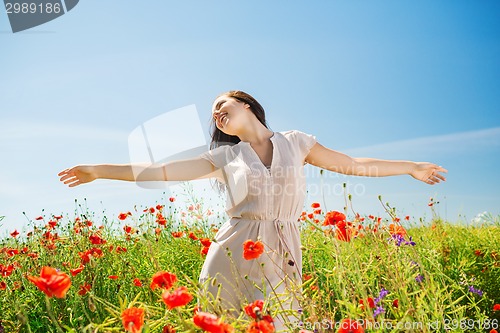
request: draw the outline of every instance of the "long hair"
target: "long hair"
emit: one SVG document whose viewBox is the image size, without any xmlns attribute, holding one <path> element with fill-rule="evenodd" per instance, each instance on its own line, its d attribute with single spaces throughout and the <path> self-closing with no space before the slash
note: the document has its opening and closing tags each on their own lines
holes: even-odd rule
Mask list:
<svg viewBox="0 0 500 333">
<path fill-rule="evenodd" d="M 256 99 L 247 93 L 237 90 L 233 90 L 220 94 L 217 98 L 221 96 L 227 96 L 249 105 L 252 112 L 263 125 L 267 128 L 269 128 L 266 121 L 264 108 L 261 105 Z M 224 145 L 236 144 L 240 142 L 240 139 L 236 136 L 226 134 L 216 127 L 215 121 L 212 116 L 211 127 L 211 137 L 210 150 L 218 147 Z"/>
</svg>

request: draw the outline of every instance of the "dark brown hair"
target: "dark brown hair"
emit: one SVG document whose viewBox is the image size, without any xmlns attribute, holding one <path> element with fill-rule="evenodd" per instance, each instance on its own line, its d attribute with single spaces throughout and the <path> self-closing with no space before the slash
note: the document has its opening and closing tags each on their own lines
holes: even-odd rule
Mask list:
<svg viewBox="0 0 500 333">
<path fill-rule="evenodd" d="M 239 101 L 249 105 L 252 112 L 263 125 L 267 128 L 269 128 L 266 121 L 265 116 L 265 112 L 263 108 L 257 100 L 253 97 L 245 92 L 236 90 L 232 90 L 221 94 L 217 97 L 225 96 L 233 98 Z M 215 121 L 212 116 L 211 127 L 211 138 L 210 149 L 213 149 L 223 145 L 236 144 L 241 141 L 238 137 L 226 134 L 216 127 Z"/>
</svg>

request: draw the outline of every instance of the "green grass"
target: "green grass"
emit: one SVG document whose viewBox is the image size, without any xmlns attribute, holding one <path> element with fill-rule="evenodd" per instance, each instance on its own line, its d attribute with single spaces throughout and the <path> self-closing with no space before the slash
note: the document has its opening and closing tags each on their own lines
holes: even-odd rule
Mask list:
<svg viewBox="0 0 500 333">
<path fill-rule="evenodd" d="M 49 220 L 57 221 L 50 215 L 30 223 L 31 236 L 4 237 L 1 242 L 0 263 L 4 268 L 14 264 L 13 272 L 0 278 L 6 288 L 0 291 L 1 327 L 7 332 L 123 332 L 120 314 L 127 307 L 134 306 L 146 309 L 145 332 L 161 332 L 165 324 L 175 327 L 178 332 L 201 332 L 192 322 L 198 288 L 197 279 L 204 260 L 201 243 L 186 236 L 193 231 L 197 237 L 212 238 L 220 220 L 207 215 L 202 206 L 180 212 L 166 204 L 162 211 L 168 222 L 164 227 L 156 222 L 156 213 L 137 211 L 122 222 L 113 216 L 96 217 L 89 212 L 59 219 L 54 230 L 48 227 Z M 407 221 L 405 241 L 411 236 L 415 244 L 397 243 L 388 230 L 393 218 L 376 222 L 378 218 L 347 216 L 359 234 L 348 242 L 337 240 L 334 227 L 324 227 L 313 219 L 323 220 L 323 214 L 302 220 L 303 273 L 309 277 L 302 287 L 302 323 L 304 328 L 321 332 L 336 332 L 335 324 L 346 318 L 365 322 L 368 332 L 399 332 L 403 331 L 426 332 L 442 331 L 461 332 L 487 332 L 499 326 L 500 311 L 493 312 L 493 305 L 500 302 L 500 222 L 492 217 L 481 224 L 463 225 L 448 223 L 436 217 L 431 221 Z M 43 265 L 53 267 L 67 273 L 81 264 L 81 253 L 94 247 L 101 249 L 104 256 L 91 259 L 80 274 L 71 277 L 72 285 L 64 299 L 48 298 L 27 279 L 27 275 L 38 276 Z M 188 305 L 169 311 L 161 300 L 161 291 L 150 289 L 151 276 L 158 271 L 168 271 L 176 274 L 179 280 L 175 286 L 186 286 L 195 297 Z M 244 332 L 251 319 L 244 315 L 230 321 L 236 332 Z M 107 243 L 95 245 L 88 240 L 91 234 L 98 234 Z M 77 293 L 84 282 L 92 285 L 90 292 L 82 296 Z M 126 223 L 135 230 L 129 235 L 122 228 Z M 173 238 L 172 231 L 184 231 L 184 237 Z M 367 298 L 376 300 L 376 308 L 369 308 Z M 133 279 L 140 279 L 143 287 L 134 286 Z M 118 279 L 110 279 L 109 275 L 117 275 Z M 126 249 L 117 253 L 117 246 Z M 12 255 L 12 249 L 20 253 Z"/>
</svg>

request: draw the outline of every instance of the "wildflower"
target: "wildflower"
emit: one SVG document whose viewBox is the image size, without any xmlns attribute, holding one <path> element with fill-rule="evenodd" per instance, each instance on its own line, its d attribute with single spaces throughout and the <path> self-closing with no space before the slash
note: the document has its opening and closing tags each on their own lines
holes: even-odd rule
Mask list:
<svg viewBox="0 0 500 333">
<path fill-rule="evenodd" d="M 13 264 L 7 265 L 9 266 L 5 266 L 1 264 L 0 265 L 0 276 L 5 277 L 7 277 L 11 275 L 14 269 L 14 265 Z"/>
<path fill-rule="evenodd" d="M 151 284 L 150 285 L 151 289 L 153 290 L 157 288 L 161 288 L 168 289 L 172 287 L 173 285 L 177 280 L 177 278 L 175 274 L 167 272 L 158 272 L 153 275 Z"/>
<path fill-rule="evenodd" d="M 382 306 L 378 306 L 374 311 L 373 316 L 376 317 L 382 313 L 386 312 L 385 311 L 385 310 Z"/>
<path fill-rule="evenodd" d="M 188 292 L 187 287 L 183 286 L 171 292 L 165 291 L 162 295 L 163 302 L 165 303 L 170 310 L 176 307 L 184 306 L 185 305 L 189 303 L 193 298 L 193 296 Z"/>
<path fill-rule="evenodd" d="M 104 244 L 106 243 L 106 240 L 102 239 L 99 235 L 95 234 L 93 234 L 89 236 L 89 241 L 90 239 L 91 243 L 95 245 Z"/>
<path fill-rule="evenodd" d="M 199 240 L 201 244 L 205 247 L 210 247 L 211 243 L 211 241 L 207 238 L 200 238 Z"/>
<path fill-rule="evenodd" d="M 263 300 L 257 300 L 252 303 L 245 306 L 244 310 L 247 315 L 255 319 L 257 318 L 256 311 L 256 310 L 261 311 L 263 310 L 263 306 L 264 304 Z"/>
<path fill-rule="evenodd" d="M 405 229 L 405 228 L 400 225 L 396 225 L 391 223 L 389 226 L 389 231 L 391 235 L 399 235 L 405 237 L 407 233 Z"/>
<path fill-rule="evenodd" d="M 495 329 L 491 329 L 489 333 L 497 333 L 499 332 Z"/>
<path fill-rule="evenodd" d="M 82 272 L 84 268 L 84 265 L 80 264 L 80 266 L 78 268 L 74 269 L 70 269 L 70 272 L 72 276 L 75 276 Z"/>
<path fill-rule="evenodd" d="M 367 301 L 369 308 L 375 308 L 375 303 L 373 299 L 374 298 L 369 297 L 368 296 Z M 361 309 L 364 309 L 364 300 L 362 299 L 361 298 L 359 302 L 361 305 Z"/>
<path fill-rule="evenodd" d="M 40 277 L 28 276 L 28 280 L 34 284 L 43 292 L 50 297 L 64 298 L 71 285 L 71 279 L 66 273 L 58 271 L 56 269 L 46 266 L 44 266 L 41 271 Z"/>
<path fill-rule="evenodd" d="M 175 200 L 175 198 L 174 197 L 170 197 L 169 200 L 170 202 L 174 202 Z"/>
<path fill-rule="evenodd" d="M 392 303 L 393 307 L 398 308 L 399 306 L 399 301 L 398 299 L 394 299 Z"/>
<path fill-rule="evenodd" d="M 118 279 L 118 276 L 116 275 L 109 275 L 108 278 L 114 280 Z"/>
<path fill-rule="evenodd" d="M 483 292 L 482 291 L 478 289 L 473 286 L 469 286 L 469 292 L 475 293 L 476 294 L 480 296 L 481 297 L 483 296 Z"/>
<path fill-rule="evenodd" d="M 134 278 L 133 283 L 134 285 L 138 287 L 142 287 L 142 283 L 140 279 L 136 278 Z"/>
<path fill-rule="evenodd" d="M 476 250 L 475 249 L 474 254 L 479 257 L 483 257 L 484 255 L 484 253 L 480 250 Z"/>
<path fill-rule="evenodd" d="M 196 241 L 197 239 L 198 241 L 198 237 L 192 232 L 190 232 L 188 237 L 191 239 Z"/>
<path fill-rule="evenodd" d="M 248 333 L 271 333 L 275 332 L 275 329 L 272 323 L 271 323 L 266 320 L 258 320 L 260 321 L 255 321 L 251 323 L 248 327 L 246 331 Z"/>
<path fill-rule="evenodd" d="M 493 307 L 493 311 L 500 311 L 500 304 L 495 304 Z"/>
<path fill-rule="evenodd" d="M 118 219 L 123 221 L 124 220 L 128 218 L 128 216 L 129 216 L 133 215 L 129 212 L 127 213 L 121 213 L 118 215 Z"/>
<path fill-rule="evenodd" d="M 208 254 L 209 248 L 210 247 L 205 246 L 201 249 L 200 253 L 205 256 L 206 255 Z"/>
<path fill-rule="evenodd" d="M 247 260 L 257 259 L 264 251 L 264 244 L 260 241 L 253 242 L 252 240 L 248 240 L 243 243 L 243 258 Z"/>
<path fill-rule="evenodd" d="M 14 231 L 10 233 L 11 237 L 16 238 L 19 234 L 19 233 L 16 228 Z"/>
<path fill-rule="evenodd" d="M 165 325 L 162 330 L 162 333 L 176 333 L 176 331 L 173 327 L 169 325 Z"/>
<path fill-rule="evenodd" d="M 339 328 L 338 333 L 364 333 L 364 330 L 362 326 L 356 321 L 349 319 L 345 319 L 339 324 Z"/>
<path fill-rule="evenodd" d="M 129 234 L 133 232 L 131 231 L 133 231 L 131 226 L 125 225 L 123 228 L 123 229 L 125 232 L 125 233 Z"/>
<path fill-rule="evenodd" d="M 214 315 L 209 313 L 201 312 L 197 312 L 193 317 L 194 324 L 204 330 L 210 333 L 231 333 L 235 331 L 229 324 L 223 323 L 221 319 Z"/>
<path fill-rule="evenodd" d="M 7 287 L 5 282 L 4 281 L 0 281 L 0 290 L 5 290 Z"/>
<path fill-rule="evenodd" d="M 323 226 L 334 225 L 335 225 L 339 222 L 345 221 L 346 220 L 346 216 L 342 213 L 337 211 L 331 211 L 326 213 L 324 223 L 323 221 Z"/>
<path fill-rule="evenodd" d="M 415 277 L 415 281 L 419 283 L 423 282 L 424 280 L 424 276 L 423 276 L 420 274 L 419 274 Z"/>
<path fill-rule="evenodd" d="M 39 216 L 34 219 L 36 220 L 41 220 L 45 219 L 41 216 Z"/>
<path fill-rule="evenodd" d="M 315 202 L 311 204 L 311 206 L 314 210 L 315 209 L 320 207 L 320 204 L 316 202 Z"/>
<path fill-rule="evenodd" d="M 144 309 L 134 307 L 126 309 L 121 313 L 122 321 L 123 325 L 126 331 L 133 333 L 140 333 L 144 324 Z"/>
<path fill-rule="evenodd" d="M 171 233 L 174 238 L 179 238 L 183 237 L 184 233 L 185 232 L 179 231 L 177 232 L 173 232 Z"/>
<path fill-rule="evenodd" d="M 91 288 L 91 285 L 89 283 L 85 283 L 79 287 L 78 295 L 83 296 L 89 292 Z"/>
<path fill-rule="evenodd" d="M 348 242 L 349 241 L 351 240 L 351 231 L 352 230 L 348 229 L 348 225 L 345 221 L 341 221 L 336 224 L 337 229 L 336 231 L 336 235 L 337 239 Z"/>
</svg>

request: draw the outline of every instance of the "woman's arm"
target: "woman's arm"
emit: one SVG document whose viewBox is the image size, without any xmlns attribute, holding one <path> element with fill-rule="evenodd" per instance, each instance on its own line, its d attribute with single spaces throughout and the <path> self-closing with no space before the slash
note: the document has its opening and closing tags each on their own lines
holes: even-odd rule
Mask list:
<svg viewBox="0 0 500 333">
<path fill-rule="evenodd" d="M 61 181 L 71 187 L 90 182 L 96 179 L 110 179 L 128 181 L 184 181 L 214 177 L 222 180 L 222 173 L 220 169 L 216 169 L 213 164 L 202 158 L 198 157 L 191 159 L 175 161 L 162 164 L 145 165 L 135 164 L 125 164 L 121 165 L 115 164 L 83 165 L 76 166 L 72 168 L 64 170 L 58 174 Z"/>
<path fill-rule="evenodd" d="M 307 163 L 335 172 L 348 175 L 375 177 L 379 177 L 408 174 L 416 179 L 432 185 L 446 180 L 439 172 L 447 172 L 447 170 L 432 163 L 422 162 L 387 160 L 368 158 L 353 158 L 345 154 L 326 148 L 317 142 L 312 148 L 306 158 Z"/>
</svg>

